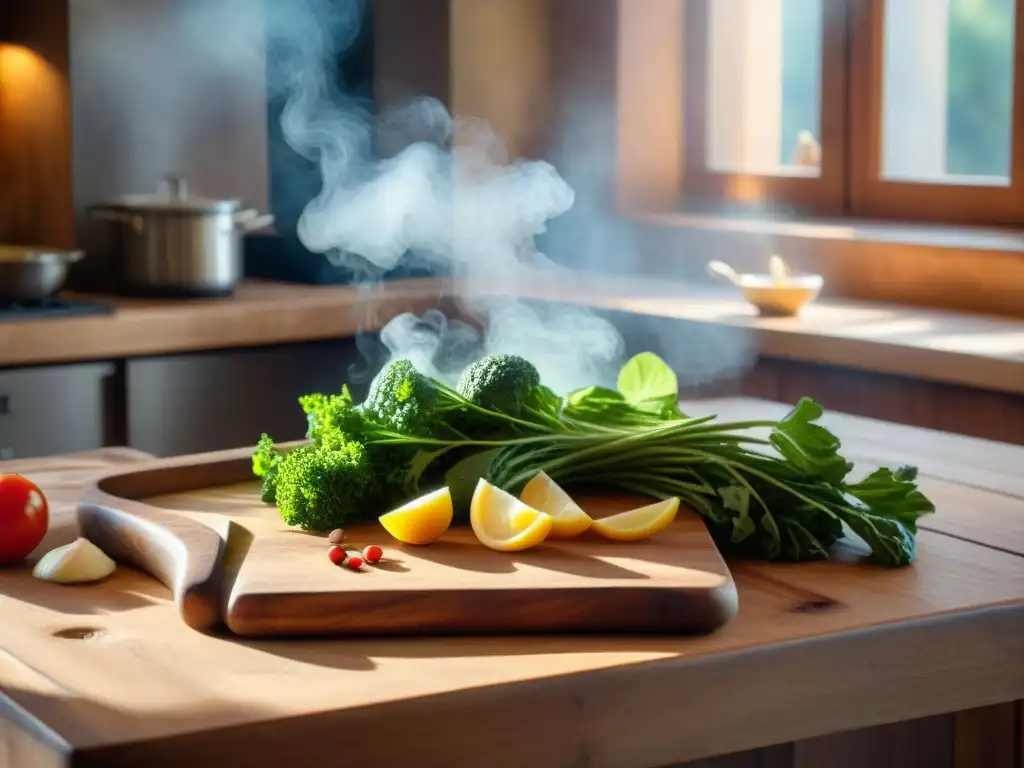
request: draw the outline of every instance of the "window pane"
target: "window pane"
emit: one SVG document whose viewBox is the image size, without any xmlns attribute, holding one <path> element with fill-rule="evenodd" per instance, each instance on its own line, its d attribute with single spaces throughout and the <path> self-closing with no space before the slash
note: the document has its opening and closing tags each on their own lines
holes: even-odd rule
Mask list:
<svg viewBox="0 0 1024 768">
<path fill-rule="evenodd" d="M 885 16 L 882 176 L 889 178 L 918 181 L 998 185 L 1008 185 L 1011 165 L 1015 0 L 887 0 Z"/>
<path fill-rule="evenodd" d="M 779 175 L 817 175 L 820 164 L 820 118 L 823 0 L 709 0 L 709 50 L 707 136 L 706 164 L 710 170 Z"/>
</svg>

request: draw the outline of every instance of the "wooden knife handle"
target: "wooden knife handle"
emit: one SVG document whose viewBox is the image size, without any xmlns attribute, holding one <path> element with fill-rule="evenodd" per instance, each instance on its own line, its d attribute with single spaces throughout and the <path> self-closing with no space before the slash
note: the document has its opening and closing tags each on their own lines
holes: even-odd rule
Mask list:
<svg viewBox="0 0 1024 768">
<path fill-rule="evenodd" d="M 185 517 L 152 508 L 136 501 L 111 495 L 98 485 L 87 493 L 76 509 L 81 535 L 92 542 L 115 560 L 137 568 L 153 576 L 171 590 L 181 616 L 187 625 L 199 631 L 208 631 L 221 623 L 224 540 L 214 529 Z"/>
</svg>

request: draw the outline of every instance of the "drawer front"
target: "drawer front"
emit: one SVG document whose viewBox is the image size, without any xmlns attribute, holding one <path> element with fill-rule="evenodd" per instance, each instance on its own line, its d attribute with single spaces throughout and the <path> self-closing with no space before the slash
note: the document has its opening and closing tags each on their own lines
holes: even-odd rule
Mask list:
<svg viewBox="0 0 1024 768">
<path fill-rule="evenodd" d="M 307 424 L 296 400 L 302 395 L 314 391 L 337 392 L 345 382 L 355 382 L 354 393 L 358 395 L 368 382 L 369 373 L 358 370 L 366 360 L 352 340 L 131 360 L 126 362 L 127 432 L 129 446 L 162 457 L 254 445 L 264 430 L 279 441 L 303 438 Z"/>
<path fill-rule="evenodd" d="M 109 394 L 116 368 L 111 362 L 68 366 L 0 370 L 0 460 L 38 457 L 103 448 L 107 441 L 110 400 Z"/>
</svg>

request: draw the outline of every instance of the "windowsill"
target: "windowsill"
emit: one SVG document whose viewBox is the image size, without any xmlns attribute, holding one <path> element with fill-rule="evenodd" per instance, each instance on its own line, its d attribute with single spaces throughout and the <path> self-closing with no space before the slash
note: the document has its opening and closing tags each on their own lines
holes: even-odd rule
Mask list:
<svg viewBox="0 0 1024 768">
<path fill-rule="evenodd" d="M 815 240 L 907 245 L 930 248 L 948 248 L 1006 252 L 1024 255 L 1024 233 L 1005 229 L 847 219 L 760 217 L 682 212 L 684 213 L 631 213 L 626 215 L 633 220 L 659 226 L 699 229 L 715 232 L 799 238 Z"/>
<path fill-rule="evenodd" d="M 624 217 L 639 226 L 640 259 L 636 267 L 646 276 L 683 277 L 691 281 L 703 274 L 706 263 L 713 259 L 725 261 L 739 271 L 765 273 L 769 255 L 780 254 L 796 271 L 821 274 L 825 279 L 824 298 L 860 300 L 1024 318 L 1024 232 L 1017 230 L 870 220 L 798 218 L 771 215 L 755 216 L 709 212 L 648 212 L 626 209 Z"/>
</svg>

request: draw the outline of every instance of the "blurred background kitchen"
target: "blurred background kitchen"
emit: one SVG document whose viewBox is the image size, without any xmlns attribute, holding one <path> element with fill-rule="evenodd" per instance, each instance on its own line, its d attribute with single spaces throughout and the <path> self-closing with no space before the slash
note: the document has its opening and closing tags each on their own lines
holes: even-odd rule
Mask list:
<svg viewBox="0 0 1024 768">
<path fill-rule="evenodd" d="M 667 354 L 695 392 L 733 392 L 787 401 L 811 395 L 833 409 L 1024 444 L 1024 45 L 1024 2 L 1006 0 L 367 0 L 355 34 L 336 20 L 357 0 L 301 0 L 319 20 L 317 34 L 346 36 L 329 44 L 339 97 L 374 113 L 427 95 L 457 116 L 488 121 L 512 158 L 549 159 L 575 190 L 576 204 L 539 239 L 547 256 L 594 279 L 586 300 L 617 325 L 630 352 L 649 347 Z M 446 273 L 419 253 L 371 276 L 394 288 L 385 307 L 352 285 L 368 275 L 306 248 L 297 234 L 300 216 L 324 182 L 316 161 L 299 153 L 281 132 L 296 36 L 275 33 L 288 0 L 5 0 L 0 8 L 0 460 L 128 444 L 163 456 L 251 444 L 264 429 L 283 439 L 302 436 L 294 398 L 308 391 L 365 383 L 383 354 L 377 332 L 397 312 L 451 307 L 438 284 L 407 281 Z M 705 269 L 716 258 L 743 272 L 765 272 L 771 254 L 782 254 L 791 270 L 824 277 L 822 295 L 797 317 L 766 318 Z M 384 127 L 374 135 L 375 153 L 388 157 L 416 140 L 447 142 L 419 129 Z M 728 363 L 707 364 L 724 347 L 734 351 Z"/>
</svg>

